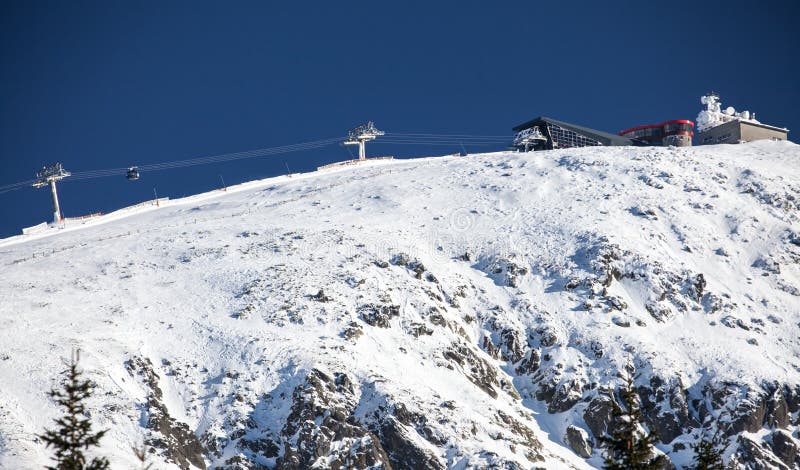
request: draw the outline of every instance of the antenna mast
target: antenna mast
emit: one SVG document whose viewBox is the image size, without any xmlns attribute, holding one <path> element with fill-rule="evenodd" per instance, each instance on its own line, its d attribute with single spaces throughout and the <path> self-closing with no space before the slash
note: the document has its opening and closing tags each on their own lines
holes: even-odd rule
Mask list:
<svg viewBox="0 0 800 470">
<path fill-rule="evenodd" d="M 374 140 L 378 136 L 384 135 L 385 133 L 375 128 L 373 122 L 371 121 L 351 129 L 348 133 L 348 140 L 342 143 L 345 145 L 358 145 L 359 151 L 359 160 L 362 161 L 366 160 L 365 142 Z"/>
<path fill-rule="evenodd" d="M 61 163 L 57 163 L 50 166 L 44 167 L 36 173 L 36 180 L 32 186 L 36 188 L 44 187 L 49 185 L 51 189 L 53 202 L 53 213 L 54 217 L 53 222 L 55 224 L 61 223 L 62 218 L 58 198 L 56 186 L 56 182 L 72 174 L 64 170 Z"/>
</svg>

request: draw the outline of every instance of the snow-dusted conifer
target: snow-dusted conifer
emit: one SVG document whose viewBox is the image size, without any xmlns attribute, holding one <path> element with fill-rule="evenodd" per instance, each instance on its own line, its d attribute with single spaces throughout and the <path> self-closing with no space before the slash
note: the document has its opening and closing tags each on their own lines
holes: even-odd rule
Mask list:
<svg viewBox="0 0 800 470">
<path fill-rule="evenodd" d="M 92 390 L 91 381 L 82 379 L 82 371 L 78 368 L 79 356 L 79 351 L 74 351 L 65 374 L 66 378 L 61 389 L 54 387 L 48 395 L 55 400 L 58 405 L 65 408 L 65 415 L 55 420 L 57 429 L 48 430 L 38 437 L 44 440 L 48 447 L 54 447 L 56 465 L 52 467 L 46 467 L 50 470 L 105 470 L 109 468 L 109 461 L 103 457 L 97 457 L 88 462 L 84 452 L 92 447 L 97 447 L 106 430 L 92 433 L 90 420 L 86 416 L 85 400 L 91 396 Z"/>
<path fill-rule="evenodd" d="M 654 470 L 660 468 L 664 456 L 654 456 L 654 444 L 657 439 L 653 432 L 645 432 L 642 428 L 642 412 L 639 402 L 639 398 L 634 389 L 633 372 L 624 374 L 625 385 L 618 391 L 624 406 L 615 403 L 612 420 L 610 424 L 610 433 L 600 438 L 600 443 L 606 447 L 604 454 L 604 464 L 603 468 L 611 470 Z"/>
<path fill-rule="evenodd" d="M 693 458 L 694 464 L 690 469 L 697 470 L 724 470 L 724 463 L 722 457 L 722 450 L 720 449 L 719 442 L 716 438 L 708 439 L 704 437 L 698 443 L 691 445 L 695 453 Z"/>
</svg>

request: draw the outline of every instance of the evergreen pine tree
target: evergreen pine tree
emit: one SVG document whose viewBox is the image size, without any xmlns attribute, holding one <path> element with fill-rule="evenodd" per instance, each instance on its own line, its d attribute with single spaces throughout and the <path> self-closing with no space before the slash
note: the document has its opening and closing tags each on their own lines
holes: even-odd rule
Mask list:
<svg viewBox="0 0 800 470">
<path fill-rule="evenodd" d="M 604 458 L 604 468 L 610 470 L 644 470 L 659 469 L 662 463 L 664 456 L 654 456 L 653 447 L 657 439 L 653 432 L 644 433 L 640 428 L 642 421 L 642 411 L 639 405 L 639 400 L 634 388 L 632 374 L 626 374 L 624 387 L 620 391 L 620 397 L 624 404 L 624 408 L 615 402 L 610 428 L 611 433 L 599 439 L 600 443 L 606 447 Z"/>
<path fill-rule="evenodd" d="M 47 468 L 51 470 L 106 470 L 110 467 L 107 458 L 95 458 L 87 463 L 86 458 L 83 452 L 91 447 L 96 447 L 106 431 L 92 433 L 90 420 L 85 416 L 86 411 L 85 400 L 91 396 L 92 386 L 90 380 L 82 380 L 82 371 L 78 368 L 79 352 L 74 351 L 67 369 L 64 374 L 66 378 L 61 389 L 55 387 L 49 392 L 49 396 L 60 406 L 65 408 L 65 414 L 56 420 L 56 429 L 46 431 L 40 438 L 44 440 L 48 447 L 54 446 L 56 466 Z"/>
<path fill-rule="evenodd" d="M 694 464 L 691 468 L 694 470 L 724 470 L 724 465 L 722 457 L 722 451 L 719 446 L 720 443 L 716 437 L 709 440 L 704 437 L 697 443 L 691 446 L 695 453 L 693 460 Z"/>
</svg>

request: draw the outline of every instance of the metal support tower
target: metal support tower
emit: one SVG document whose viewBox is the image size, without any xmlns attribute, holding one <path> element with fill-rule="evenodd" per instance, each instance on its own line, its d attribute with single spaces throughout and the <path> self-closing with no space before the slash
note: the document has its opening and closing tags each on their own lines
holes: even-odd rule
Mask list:
<svg viewBox="0 0 800 470">
<path fill-rule="evenodd" d="M 358 145 L 359 151 L 359 160 L 362 161 L 366 159 L 365 142 L 373 140 L 378 136 L 384 135 L 384 132 L 374 128 L 374 122 L 370 121 L 352 129 L 348 132 L 348 140 L 342 143 L 345 145 Z"/>
<path fill-rule="evenodd" d="M 538 126 L 534 126 L 533 128 L 525 129 L 519 132 L 515 136 L 513 145 L 519 149 L 523 149 L 524 152 L 527 152 L 538 144 L 547 141 L 547 137 L 544 136 Z"/>
<path fill-rule="evenodd" d="M 44 167 L 36 173 L 36 180 L 32 186 L 36 188 L 44 187 L 49 185 L 51 189 L 53 202 L 53 223 L 56 224 L 60 223 L 62 219 L 57 193 L 56 182 L 72 174 L 63 169 L 61 163 L 57 163 L 53 165 Z"/>
</svg>

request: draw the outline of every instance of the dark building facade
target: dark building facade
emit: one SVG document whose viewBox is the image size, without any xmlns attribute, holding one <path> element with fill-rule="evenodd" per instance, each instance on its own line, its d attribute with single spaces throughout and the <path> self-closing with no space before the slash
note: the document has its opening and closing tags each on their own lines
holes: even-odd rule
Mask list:
<svg viewBox="0 0 800 470">
<path fill-rule="evenodd" d="M 512 128 L 515 133 L 513 146 L 520 151 L 541 150 L 595 146 L 617 146 L 644 145 L 644 143 L 633 139 L 545 117 L 541 116 Z"/>
</svg>

